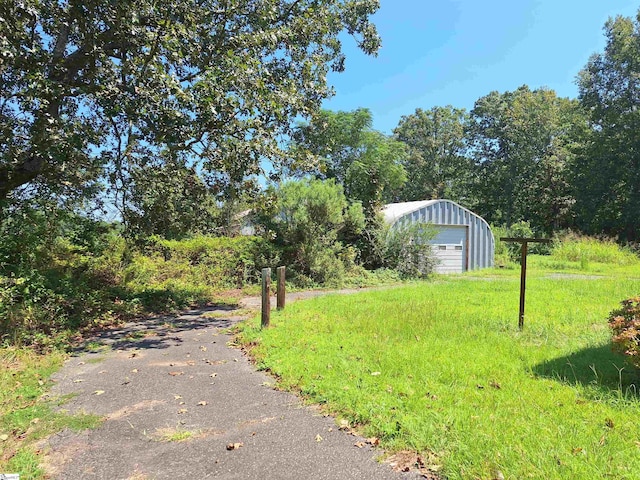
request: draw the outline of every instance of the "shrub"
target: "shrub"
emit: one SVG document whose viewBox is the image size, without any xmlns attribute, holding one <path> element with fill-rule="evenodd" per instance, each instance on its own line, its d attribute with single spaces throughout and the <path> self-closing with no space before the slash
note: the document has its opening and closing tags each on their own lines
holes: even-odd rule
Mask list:
<svg viewBox="0 0 640 480">
<path fill-rule="evenodd" d="M 611 312 L 608 319 L 609 325 L 612 330 L 613 336 L 612 340 L 614 349 L 615 350 L 627 356 L 631 363 L 640 368 L 640 295 L 621 302 L 622 307 Z"/>
<path fill-rule="evenodd" d="M 279 253 L 266 239 L 250 236 L 228 237 L 196 236 L 186 240 L 166 240 L 159 237 L 150 237 L 144 252 L 145 256 L 144 261 L 139 257 L 134 258 L 134 264 L 138 258 L 142 263 L 147 262 L 156 263 L 160 260 L 160 265 L 147 267 L 155 272 L 146 271 L 143 267 L 141 272 L 152 280 L 156 278 L 162 281 L 168 278 L 191 276 L 219 289 L 240 288 L 259 279 L 261 268 L 273 265 L 278 262 Z M 137 268 L 133 267 L 131 272 L 135 275 Z"/>
<path fill-rule="evenodd" d="M 384 266 L 396 270 L 403 278 L 424 278 L 433 272 L 436 265 L 436 260 L 430 241 L 436 236 L 437 231 L 432 225 L 425 223 L 409 223 L 405 224 L 397 224 L 387 230 L 384 246 Z"/>
<path fill-rule="evenodd" d="M 493 232 L 495 240 L 495 262 L 496 266 L 507 268 L 512 267 L 514 262 L 520 264 L 521 256 L 521 244 L 516 242 L 504 242 L 499 239 L 502 237 L 509 237 L 530 238 L 539 236 L 531 227 L 529 221 L 520 221 L 513 224 L 509 227 L 492 225 L 491 228 Z M 548 244 L 540 243 L 530 243 L 528 246 L 528 253 L 533 254 L 549 254 L 550 252 Z"/>
</svg>

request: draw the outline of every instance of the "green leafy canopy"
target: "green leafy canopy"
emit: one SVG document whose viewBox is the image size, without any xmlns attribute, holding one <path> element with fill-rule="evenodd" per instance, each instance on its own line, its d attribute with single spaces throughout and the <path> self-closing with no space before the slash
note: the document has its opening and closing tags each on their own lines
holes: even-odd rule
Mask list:
<svg viewBox="0 0 640 480">
<path fill-rule="evenodd" d="M 58 193 L 73 193 L 104 177 L 120 189 L 127 187 L 129 166 L 143 164 L 167 151 L 167 158 L 186 158 L 200 162 L 210 184 L 222 191 L 234 180 L 261 172 L 261 161 L 268 159 L 278 167 L 288 160 L 278 139 L 287 134 L 293 118 L 310 116 L 332 92 L 326 81 L 327 72 L 345 68 L 339 32 L 347 31 L 365 53 L 375 54 L 381 42 L 369 17 L 380 7 L 377 0 L 179 0 L 172 1 L 122 0 L 116 2 L 101 0 L 25 0 L 0 3 L 0 135 L 0 201 L 27 184 Z"/>
</svg>

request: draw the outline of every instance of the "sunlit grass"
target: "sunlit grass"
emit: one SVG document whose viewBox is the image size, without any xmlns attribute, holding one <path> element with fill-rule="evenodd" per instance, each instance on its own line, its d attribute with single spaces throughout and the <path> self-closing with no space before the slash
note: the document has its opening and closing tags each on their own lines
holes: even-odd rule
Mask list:
<svg viewBox="0 0 640 480">
<path fill-rule="evenodd" d="M 438 277 L 435 281 L 402 288 L 345 296 L 332 296 L 295 304 L 272 316 L 273 329 L 259 330 L 255 321 L 244 326 L 243 340 L 258 344 L 252 351 L 261 366 L 277 375 L 281 386 L 296 391 L 360 426 L 368 436 L 379 436 L 385 449 L 409 449 L 436 454 L 448 479 L 493 479 L 498 469 L 506 478 L 567 479 L 640 479 L 640 430 L 636 424 L 640 407 L 639 373 L 611 352 L 606 316 L 623 299 L 640 291 L 640 280 L 627 279 L 612 268 L 604 268 L 605 278 L 548 278 L 552 269 L 536 268 L 541 262 L 532 258 L 524 332 L 517 330 L 519 270 L 482 272 L 481 276 Z"/>
<path fill-rule="evenodd" d="M 193 431 L 185 429 L 179 427 L 177 428 L 167 428 L 161 429 L 157 431 L 155 436 L 159 441 L 166 442 L 183 442 L 192 439 L 202 434 L 198 431 Z"/>
</svg>

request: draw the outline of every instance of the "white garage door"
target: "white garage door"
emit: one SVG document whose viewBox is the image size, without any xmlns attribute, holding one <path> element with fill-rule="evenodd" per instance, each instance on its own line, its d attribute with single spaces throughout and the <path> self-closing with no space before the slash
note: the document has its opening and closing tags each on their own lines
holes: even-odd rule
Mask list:
<svg viewBox="0 0 640 480">
<path fill-rule="evenodd" d="M 466 265 L 466 244 L 467 228 L 464 226 L 436 226 L 440 231 L 432 241 L 434 252 L 438 262 L 436 266 L 435 271 L 439 273 L 461 273 L 465 271 Z"/>
</svg>

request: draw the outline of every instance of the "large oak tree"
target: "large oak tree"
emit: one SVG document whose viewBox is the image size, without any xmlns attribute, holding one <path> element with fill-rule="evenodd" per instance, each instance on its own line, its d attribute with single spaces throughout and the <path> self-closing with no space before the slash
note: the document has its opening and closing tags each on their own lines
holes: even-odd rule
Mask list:
<svg viewBox="0 0 640 480">
<path fill-rule="evenodd" d="M 311 115 L 332 92 L 325 79 L 329 70 L 340 71 L 345 67 L 339 33 L 347 31 L 367 54 L 375 54 L 381 42 L 369 18 L 378 8 L 378 0 L 90 0 L 0 0 L 0 202 L 29 186 L 68 195 L 98 179 L 108 179 L 110 185 L 126 190 L 130 165 L 142 166 L 159 158 L 185 158 L 199 163 L 210 186 L 222 192 L 232 180 L 259 173 L 265 159 L 281 166 L 287 157 L 281 148 L 281 136 L 288 134 L 292 119 Z"/>
</svg>

